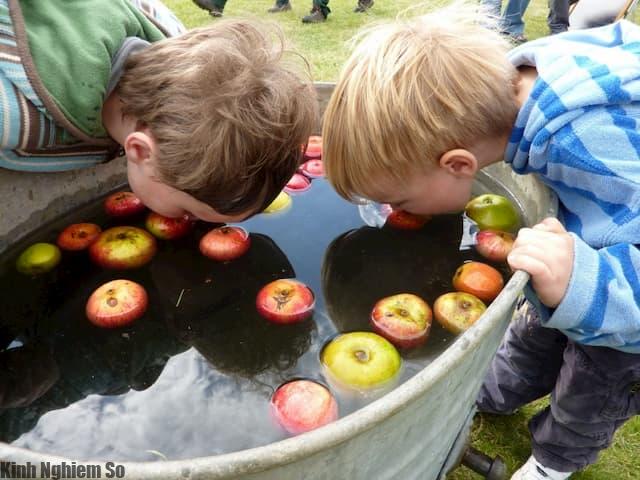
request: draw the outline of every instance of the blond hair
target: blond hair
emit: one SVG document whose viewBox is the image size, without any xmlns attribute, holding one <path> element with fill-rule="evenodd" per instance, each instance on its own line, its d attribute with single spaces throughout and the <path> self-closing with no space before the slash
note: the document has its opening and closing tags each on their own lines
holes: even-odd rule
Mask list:
<svg viewBox="0 0 640 480">
<path fill-rule="evenodd" d="M 488 18 L 480 22 L 477 7 L 458 2 L 451 6 L 423 16 L 375 26 L 361 35 L 356 48 L 342 71 L 325 113 L 323 132 L 323 153 L 328 177 L 340 195 L 350 200 L 375 196 L 377 179 L 399 183 L 415 172 L 433 167 L 442 154 L 454 148 L 464 148 L 487 136 L 502 135 L 510 131 L 517 113 L 514 84 L 516 71 L 506 58 L 508 44 L 498 33 L 487 28 Z"/>
<path fill-rule="evenodd" d="M 260 211 L 273 200 L 296 170 L 301 160 L 301 145 L 305 143 L 318 122 L 318 107 L 315 90 L 310 81 L 308 64 L 288 50 L 282 32 L 276 25 L 250 20 L 231 20 L 192 30 L 180 36 L 155 43 L 129 59 L 117 90 L 123 102 L 123 112 L 138 119 L 140 125 L 148 127 L 156 140 L 158 149 L 157 172 L 160 181 L 188 193 L 224 214 Z"/>
</svg>

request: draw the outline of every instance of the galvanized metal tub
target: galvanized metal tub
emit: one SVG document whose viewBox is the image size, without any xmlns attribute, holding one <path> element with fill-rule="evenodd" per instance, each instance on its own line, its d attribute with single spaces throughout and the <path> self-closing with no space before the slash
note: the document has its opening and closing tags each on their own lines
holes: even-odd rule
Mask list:
<svg viewBox="0 0 640 480">
<path fill-rule="evenodd" d="M 315 431 L 257 448 L 222 455 L 185 460 L 149 463 L 125 463 L 126 478 L 159 479 L 189 478 L 282 480 L 347 478 L 352 480 L 439 479 L 452 467 L 467 436 L 474 409 L 474 401 L 489 363 L 498 346 L 512 315 L 517 300 L 529 277 L 522 272 L 516 272 L 480 321 L 460 337 L 430 365 L 390 393 L 354 413 Z M 25 174 L 0 170 L 0 193 L 4 206 L 0 219 L 0 254 L 11 244 L 39 226 L 125 182 L 124 160 L 120 159 L 90 170 L 52 174 Z M 476 193 L 502 193 L 518 203 L 524 213 L 526 224 L 532 224 L 556 212 L 556 199 L 536 178 L 515 175 L 505 165 L 493 165 L 478 177 Z M 18 464 L 48 462 L 59 463 L 73 461 L 0 443 L 0 459 Z M 316 84 L 323 111 L 333 88 L 332 83 Z M 91 464 L 103 464 L 110 459 L 96 458 Z"/>
</svg>

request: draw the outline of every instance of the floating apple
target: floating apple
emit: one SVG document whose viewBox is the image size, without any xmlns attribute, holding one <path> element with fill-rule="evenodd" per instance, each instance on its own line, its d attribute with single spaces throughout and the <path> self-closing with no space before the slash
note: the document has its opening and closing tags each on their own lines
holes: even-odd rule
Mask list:
<svg viewBox="0 0 640 480">
<path fill-rule="evenodd" d="M 379 300 L 375 305 L 371 314 L 371 321 L 374 331 L 388 340 L 397 347 L 406 349 L 418 346 L 425 342 L 429 333 L 432 321 L 432 311 L 428 304 L 419 297 L 412 294 L 397 294 Z"/>
<path fill-rule="evenodd" d="M 138 197 L 133 192 L 125 191 L 117 192 L 110 195 L 105 199 L 104 205 L 105 211 L 109 216 L 116 217 L 126 217 L 138 214 L 144 211 L 146 207 Z"/>
<path fill-rule="evenodd" d="M 279 279 L 268 284 L 261 289 L 258 294 L 256 300 L 256 307 L 259 313 L 265 318 L 275 323 L 284 324 L 299 322 L 309 317 L 315 305 L 315 298 L 311 289 L 301 282 L 293 279 Z"/>
<path fill-rule="evenodd" d="M 489 260 L 497 262 L 504 262 L 511 251 L 515 240 L 514 234 L 493 230 L 483 230 L 476 234 L 476 243 L 475 247 L 478 253 Z"/>
<path fill-rule="evenodd" d="M 303 163 L 300 167 L 300 171 L 308 177 L 313 178 L 320 178 L 325 176 L 324 164 L 322 160 L 318 159 L 313 159 Z"/>
<path fill-rule="evenodd" d="M 469 201 L 465 207 L 465 212 L 469 218 L 476 222 L 480 230 L 495 230 L 507 232 L 516 232 L 520 225 L 520 218 L 518 212 L 512 202 L 505 197 L 495 194 L 483 194 Z"/>
<path fill-rule="evenodd" d="M 160 215 L 152 211 L 147 217 L 145 225 L 147 229 L 156 237 L 165 240 L 173 240 L 184 236 L 190 232 L 196 222 L 183 218 L 171 218 Z"/>
<path fill-rule="evenodd" d="M 392 210 L 386 220 L 386 224 L 396 229 L 409 230 L 420 230 L 431 218 L 427 216 L 418 216 L 402 210 Z"/>
<path fill-rule="evenodd" d="M 460 266 L 456 271 L 453 278 L 453 286 L 456 290 L 474 295 L 484 302 L 490 302 L 497 297 L 504 285 L 503 277 L 499 271 L 489 265 L 479 262 L 467 262 Z"/>
<path fill-rule="evenodd" d="M 236 226 L 225 226 L 215 228 L 210 231 L 201 238 L 199 246 L 201 253 L 211 259 L 222 262 L 234 260 L 245 254 L 249 249 L 251 242 L 250 236 L 244 228 Z"/>
<path fill-rule="evenodd" d="M 402 362 L 399 353 L 391 343 L 379 335 L 371 332 L 352 332 L 339 335 L 324 347 L 321 356 L 321 361 L 330 379 L 336 382 L 339 386 L 360 390 L 368 390 L 380 388 L 396 377 L 400 370 Z"/>
<path fill-rule="evenodd" d="M 282 191 L 278 195 L 269 206 L 267 206 L 262 212 L 268 214 L 278 212 L 284 210 L 290 206 L 292 202 L 291 198 L 286 192 Z"/>
<path fill-rule="evenodd" d="M 471 294 L 463 292 L 451 292 L 440 296 L 435 300 L 433 309 L 435 319 L 439 323 L 447 330 L 454 334 L 458 334 L 467 330 L 483 314 L 486 309 L 486 305 L 479 299 Z"/>
<path fill-rule="evenodd" d="M 272 414 L 280 425 L 290 434 L 297 435 L 320 427 L 334 421 L 338 418 L 338 406 L 336 400 L 327 388 L 315 382 L 307 380 L 295 380 L 282 385 L 276 390 L 271 399 L 271 408 Z"/>
<path fill-rule="evenodd" d="M 61 253 L 59 248 L 55 245 L 41 242 L 31 245 L 20 254 L 16 262 L 16 267 L 19 272 L 28 275 L 36 275 L 48 272 L 54 268 L 59 262 L 61 258 Z"/>
<path fill-rule="evenodd" d="M 156 242 L 153 236 L 145 230 L 136 227 L 128 226 L 121 226 L 108 229 L 102 232 L 99 236 L 89 247 L 90 258 L 98 265 L 104 268 L 115 269 L 130 269 L 137 268 L 149 262 L 155 254 L 157 249 Z"/>
<path fill-rule="evenodd" d="M 141 317 L 146 310 L 148 302 L 147 293 L 141 285 L 132 281 L 119 279 L 111 281 L 97 288 L 88 299 L 85 310 L 87 318 L 95 325 L 105 328 L 117 328 L 128 324 Z"/>
<path fill-rule="evenodd" d="M 284 189 L 285 192 L 293 194 L 305 192 L 311 187 L 311 183 L 309 179 L 305 176 L 299 173 L 295 173 L 286 185 Z"/>
<path fill-rule="evenodd" d="M 322 157 L 322 136 L 310 136 L 307 144 L 305 149 L 303 149 L 304 153 L 304 157 L 307 159 L 317 159 Z"/>
<path fill-rule="evenodd" d="M 77 224 L 72 224 L 66 227 L 59 235 L 56 243 L 62 250 L 73 251 L 83 250 L 89 247 L 98 237 L 101 232 L 101 229 L 98 225 L 90 223 L 81 223 Z"/>
</svg>

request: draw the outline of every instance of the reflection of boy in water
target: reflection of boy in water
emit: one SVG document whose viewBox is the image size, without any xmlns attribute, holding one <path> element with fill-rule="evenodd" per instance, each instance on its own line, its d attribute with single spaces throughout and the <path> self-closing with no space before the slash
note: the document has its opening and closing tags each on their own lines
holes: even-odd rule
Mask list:
<svg viewBox="0 0 640 480">
<path fill-rule="evenodd" d="M 47 347 L 41 344 L 36 345 L 20 346 L 9 349 L 0 352 L 0 395 L 0 408 L 4 409 L 11 408 L 17 408 L 29 405 L 46 393 L 59 378 L 59 370 Z"/>
<path fill-rule="evenodd" d="M 295 325 L 276 325 L 262 318 L 256 311 L 255 299 L 258 292 L 264 285 L 279 278 L 295 278 L 295 273 L 286 256 L 270 238 L 259 234 L 251 234 L 251 247 L 244 256 L 231 262 L 223 263 L 204 261 L 197 249 L 184 249 L 175 253 L 175 257 L 164 263 L 154 262 L 152 268 L 157 288 L 168 302 L 166 307 L 167 319 L 177 338 L 186 344 L 194 346 L 216 369 L 222 372 L 252 378 L 270 369 L 282 372 L 295 366 L 298 359 L 310 346 L 313 322 L 308 320 Z M 173 268 L 177 264 L 189 267 L 177 271 Z M 179 305 L 172 302 L 182 295 Z"/>
<path fill-rule="evenodd" d="M 131 390 L 145 390 L 157 380 L 170 357 L 186 349 L 169 334 L 161 309 L 151 301 L 146 315 L 128 327 L 114 330 L 96 328 L 85 319 L 84 310 L 86 299 L 97 286 L 111 279 L 116 273 L 103 271 L 90 275 L 80 275 L 70 266 L 70 276 L 77 278 L 77 283 L 62 281 L 73 294 L 63 289 L 58 292 L 62 298 L 56 309 L 42 313 L 29 307 L 31 294 L 35 293 L 37 299 L 40 287 L 46 290 L 46 285 L 23 277 L 0 278 L 0 289 L 8 280 L 30 282 L 31 290 L 26 285 L 13 290 L 17 295 L 8 307 L 14 312 L 29 314 L 13 325 L 4 325 L 3 345 L 0 349 L 0 425 L 0 441 L 10 442 L 33 428 L 41 416 L 50 411 L 67 407 L 91 394 L 106 395 L 118 395 Z M 130 273 L 139 282 L 145 285 L 151 299 L 158 296 L 150 286 L 151 281 L 144 272 Z M 11 339 L 17 339 L 12 346 L 21 345 L 8 349 Z M 92 268 L 84 265 L 79 268 Z"/>
<path fill-rule="evenodd" d="M 255 296 L 261 287 L 278 278 L 295 277 L 295 272 L 284 254 L 272 240 L 262 235 L 252 234 L 250 252 L 229 264 L 204 260 L 198 249 L 199 236 L 194 235 L 176 248 L 159 254 L 150 265 L 150 272 L 143 270 L 129 273 L 148 290 L 150 301 L 147 314 L 127 328 L 113 330 L 97 328 L 85 320 L 83 313 L 85 300 L 96 286 L 105 282 L 115 273 L 101 271 L 89 278 L 76 272 L 71 276 L 84 279 L 68 287 L 79 290 L 47 319 L 35 319 L 29 324 L 15 325 L 2 337 L 6 339 L 20 337 L 24 346 L 0 353 L 0 364 L 8 369 L 0 382 L 0 440 L 10 442 L 33 428 L 41 416 L 52 410 L 64 408 L 92 394 L 117 396 L 130 390 L 145 390 L 157 380 L 171 357 L 193 346 L 219 371 L 252 378 L 271 368 L 281 372 L 294 367 L 298 359 L 310 346 L 313 323 L 309 321 L 287 326 L 271 324 L 256 313 Z M 27 293 L 15 302 L 29 302 Z M 29 306 L 25 304 L 22 311 L 27 314 Z"/>
<path fill-rule="evenodd" d="M 334 240 L 328 248 L 324 259 L 322 273 L 322 287 L 328 313 L 339 332 L 371 330 L 369 322 L 371 311 L 375 303 L 382 298 L 398 293 L 412 293 L 422 298 L 431 305 L 438 296 L 451 290 L 451 277 L 459 263 L 476 254 L 470 251 L 461 254 L 458 247 L 462 232 L 460 219 L 441 216 L 433 219 L 419 232 L 406 232 L 386 227 L 382 229 L 365 227 L 347 232 Z M 450 337 L 447 333 L 435 327 L 430 334 Z M 427 342 L 426 349 L 432 342 Z"/>
</svg>

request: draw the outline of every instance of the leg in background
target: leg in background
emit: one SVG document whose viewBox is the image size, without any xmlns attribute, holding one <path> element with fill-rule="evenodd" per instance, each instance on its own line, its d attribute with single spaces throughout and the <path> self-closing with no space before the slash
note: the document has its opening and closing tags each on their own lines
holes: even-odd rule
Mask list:
<svg viewBox="0 0 640 480">
<path fill-rule="evenodd" d="M 568 30 L 569 24 L 569 0 L 549 0 L 549 11 L 547 21 L 549 28 L 551 34 L 561 33 Z"/>
</svg>

